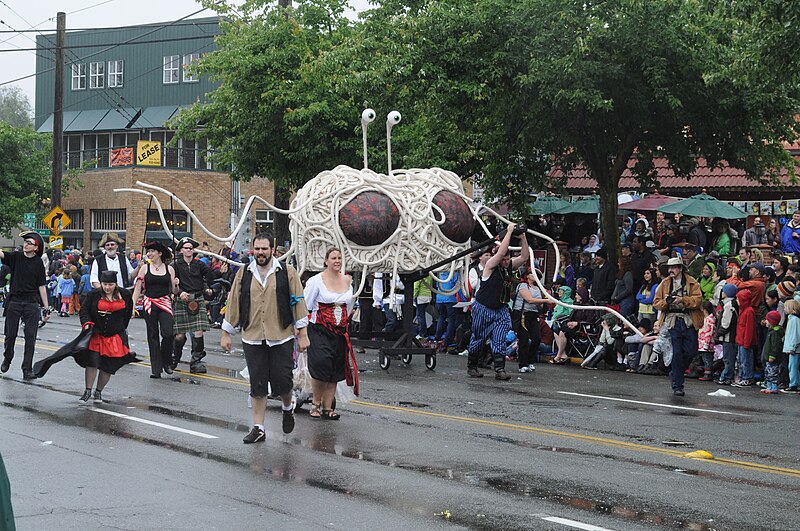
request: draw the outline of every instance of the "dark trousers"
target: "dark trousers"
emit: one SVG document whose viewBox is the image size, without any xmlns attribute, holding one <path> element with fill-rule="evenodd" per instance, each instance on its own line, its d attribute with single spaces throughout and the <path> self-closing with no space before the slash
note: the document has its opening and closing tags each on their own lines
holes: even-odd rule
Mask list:
<svg viewBox="0 0 800 531">
<path fill-rule="evenodd" d="M 5 337 L 4 352 L 4 357 L 9 360 L 13 359 L 14 355 L 15 342 L 18 335 L 20 320 L 24 321 L 24 354 L 22 366 L 22 371 L 32 371 L 33 360 L 35 347 L 36 335 L 40 317 L 39 304 L 31 302 L 20 302 L 12 300 L 6 303 L 6 316 L 4 330 Z"/>
<path fill-rule="evenodd" d="M 372 305 L 373 303 L 372 299 L 359 298 L 360 312 L 359 333 L 371 333 L 375 331 L 374 324 L 374 316 L 375 310 Z"/>
<path fill-rule="evenodd" d="M 676 390 L 684 388 L 684 372 L 688 364 L 694 356 L 697 350 L 697 333 L 692 327 L 688 327 L 683 319 L 677 319 L 674 326 L 669 330 L 673 351 L 670 376 L 671 376 L 672 388 Z"/>
<path fill-rule="evenodd" d="M 455 340 L 456 330 L 462 321 L 464 313 L 462 308 L 455 308 L 455 303 L 450 302 L 446 303 L 437 303 L 438 318 L 435 339 L 444 341 L 446 346 L 454 345 Z"/>
<path fill-rule="evenodd" d="M 533 348 L 538 353 L 538 347 L 541 340 L 541 332 L 537 312 L 524 312 L 515 309 L 512 313 L 512 326 L 517 336 L 518 342 L 518 363 L 520 368 L 530 365 L 533 361 Z"/>
<path fill-rule="evenodd" d="M 147 338 L 151 364 L 151 370 L 152 374 L 157 375 L 161 373 L 164 367 L 169 365 L 172 359 L 174 339 L 173 324 L 173 315 L 153 305 L 149 314 L 146 310 L 143 314 L 147 330 Z"/>
</svg>

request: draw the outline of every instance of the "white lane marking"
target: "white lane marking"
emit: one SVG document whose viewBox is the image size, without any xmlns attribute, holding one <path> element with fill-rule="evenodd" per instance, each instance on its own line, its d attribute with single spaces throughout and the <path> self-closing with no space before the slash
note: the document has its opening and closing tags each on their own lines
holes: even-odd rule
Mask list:
<svg viewBox="0 0 800 531">
<path fill-rule="evenodd" d="M 674 409 L 714 413 L 736 416 L 750 417 L 752 415 L 717 410 L 697 408 L 650 402 L 640 401 L 618 398 L 584 394 L 572 392 L 567 392 L 559 391 L 558 394 L 562 394 L 576 396 L 600 399 L 605 400 L 631 403 L 647 405 Z"/>
<path fill-rule="evenodd" d="M 542 515 L 538 517 L 543 520 L 551 522 L 560 524 L 571 527 L 588 531 L 613 531 L 613 530 L 581 522 L 559 517 L 551 516 L 546 516 Z"/>
<path fill-rule="evenodd" d="M 137 422 L 166 429 L 207 439 L 216 439 L 219 437 L 211 435 L 170 425 L 148 420 L 119 413 L 103 409 L 99 409 L 94 407 L 90 407 L 89 410 L 104 414 Z"/>
</svg>

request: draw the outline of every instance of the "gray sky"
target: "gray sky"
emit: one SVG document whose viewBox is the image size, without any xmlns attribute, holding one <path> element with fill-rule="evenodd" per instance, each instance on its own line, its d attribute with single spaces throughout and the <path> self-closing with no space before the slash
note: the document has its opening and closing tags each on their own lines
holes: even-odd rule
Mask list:
<svg viewBox="0 0 800 531">
<path fill-rule="evenodd" d="M 202 6 L 194 0 L 0 0 L 0 30 L 27 30 L 33 28 L 48 32 L 54 31 L 56 12 L 65 11 L 67 28 L 111 27 L 168 21 L 177 19 L 199 10 Z M 30 50 L 0 54 L 0 83 L 35 73 L 35 53 Z M 36 33 L 0 33 L 0 50 L 35 47 Z M 35 78 L 31 77 L 7 86 L 19 86 L 34 106 Z M 358 11 L 369 8 L 368 0 L 350 0 L 350 4 Z M 194 17 L 212 16 L 214 12 L 207 10 Z M 236 0 L 235 4 L 242 4 L 241 0 Z"/>
</svg>

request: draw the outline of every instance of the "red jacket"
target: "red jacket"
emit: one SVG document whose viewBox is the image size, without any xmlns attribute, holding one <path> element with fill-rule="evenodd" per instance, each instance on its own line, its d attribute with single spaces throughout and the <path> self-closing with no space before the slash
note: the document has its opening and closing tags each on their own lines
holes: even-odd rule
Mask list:
<svg viewBox="0 0 800 531">
<path fill-rule="evenodd" d="M 740 310 L 736 331 L 736 344 L 745 348 L 750 348 L 756 343 L 756 315 L 751 303 L 753 297 L 750 291 L 745 288 L 737 292 L 737 298 Z"/>
</svg>

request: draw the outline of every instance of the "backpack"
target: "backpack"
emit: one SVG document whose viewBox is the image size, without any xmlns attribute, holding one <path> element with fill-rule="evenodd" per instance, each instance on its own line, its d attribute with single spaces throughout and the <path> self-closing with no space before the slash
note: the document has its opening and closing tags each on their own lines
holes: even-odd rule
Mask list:
<svg viewBox="0 0 800 531">
<path fill-rule="evenodd" d="M 728 328 L 723 328 L 721 324 L 724 311 L 724 306 L 718 313 L 714 327 L 712 336 L 716 344 L 722 343 L 722 338 L 730 332 L 735 333 L 737 327 L 739 311 L 738 307 L 738 303 L 734 298 L 732 306 L 733 308 L 733 313 L 730 324 Z"/>
</svg>

